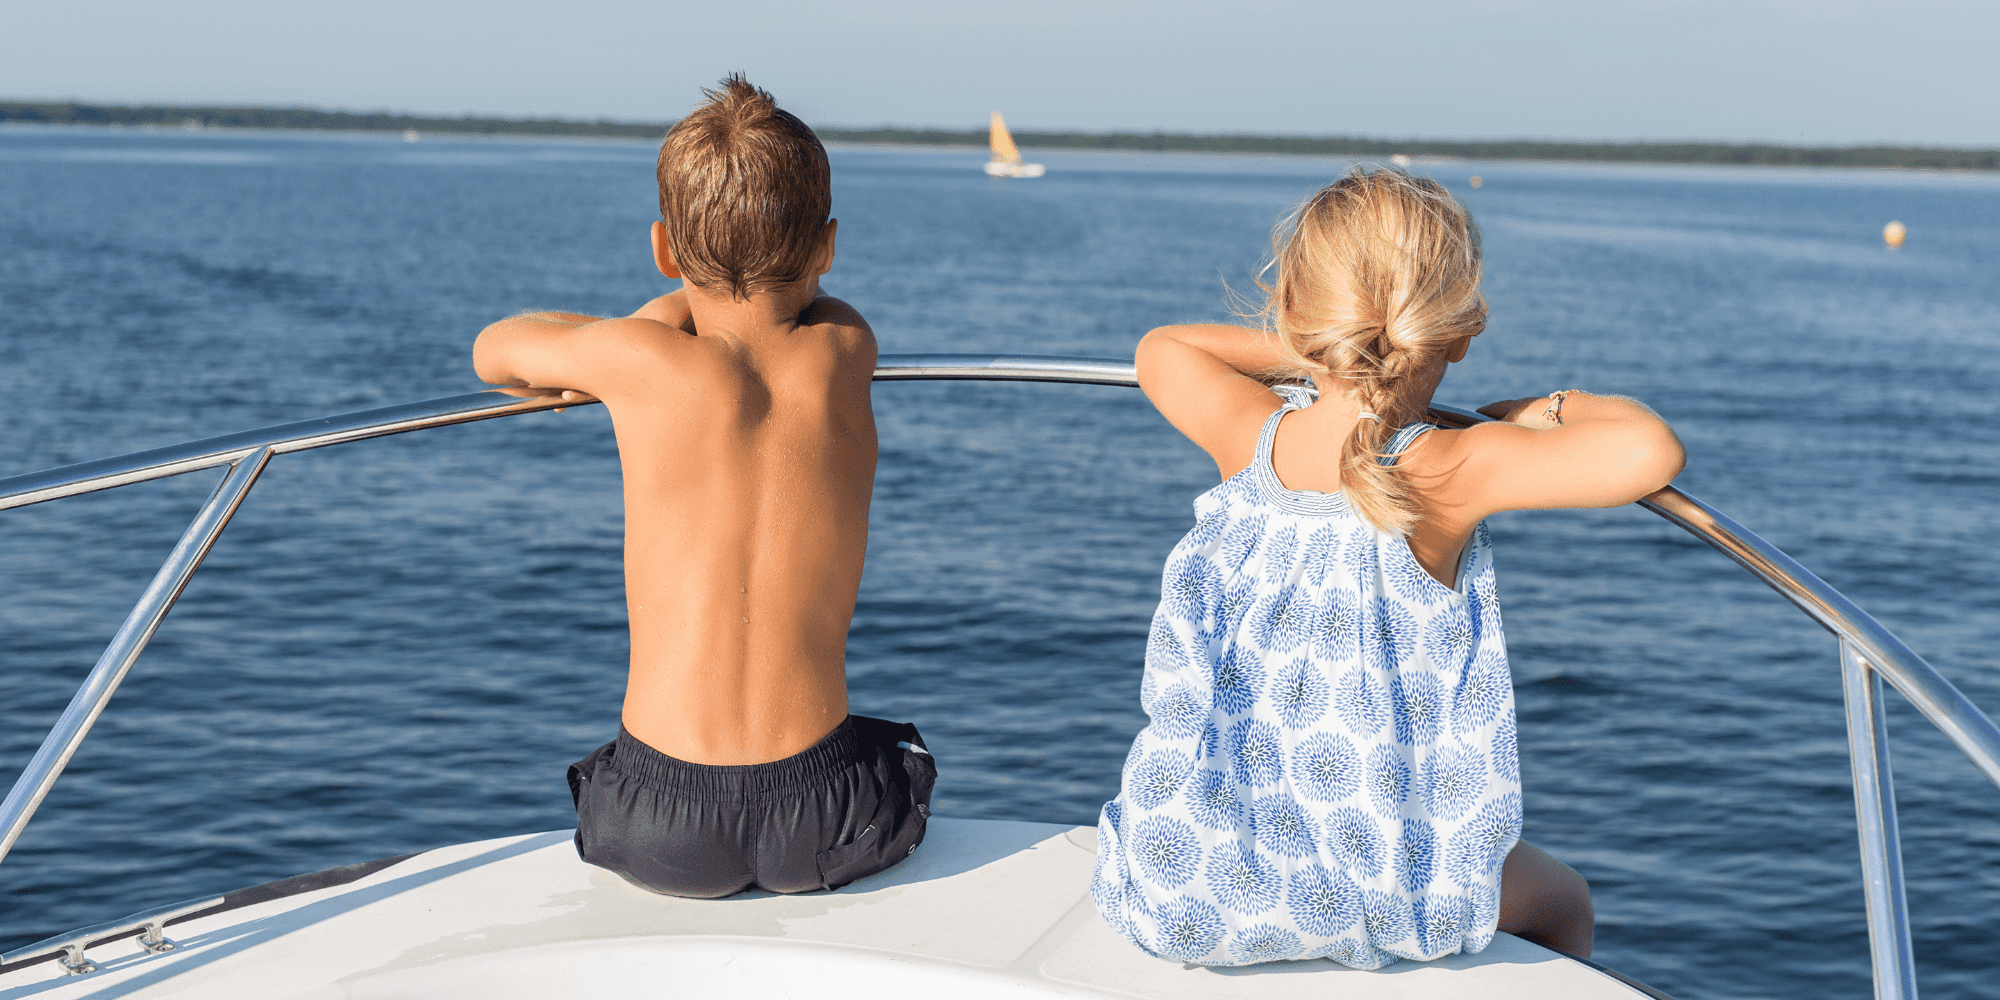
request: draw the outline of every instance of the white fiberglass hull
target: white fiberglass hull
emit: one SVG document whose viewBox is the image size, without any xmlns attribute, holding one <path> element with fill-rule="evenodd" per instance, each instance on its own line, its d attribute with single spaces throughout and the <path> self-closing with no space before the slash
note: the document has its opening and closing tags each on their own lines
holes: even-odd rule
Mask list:
<svg viewBox="0 0 2000 1000">
<path fill-rule="evenodd" d="M 1001 160 L 988 160 L 984 166 L 985 171 L 989 176 L 1012 178 L 1030 178 L 1043 176 L 1045 172 L 1044 164 Z"/>
<path fill-rule="evenodd" d="M 1117 937 L 1097 915 L 1087 893 L 1096 831 L 1045 824 L 936 819 L 917 854 L 890 870 L 834 892 L 787 896 L 751 892 L 719 901 L 653 896 L 577 859 L 568 830 L 442 848 L 372 869 L 353 881 L 244 905 L 168 925 L 175 950 L 150 956 L 130 937 L 95 945 L 87 953 L 100 971 L 69 977 L 54 959 L 0 969 L 0 998 L 234 998 L 492 1000 L 503 998 L 811 997 L 815 1000 L 892 996 L 1006 997 L 1010 996 L 1284 998 L 1544 1000 L 1634 1000 L 1648 995 L 1588 965 L 1503 934 L 1483 953 L 1366 972 L 1320 960 L 1212 970 L 1149 957 Z"/>
</svg>

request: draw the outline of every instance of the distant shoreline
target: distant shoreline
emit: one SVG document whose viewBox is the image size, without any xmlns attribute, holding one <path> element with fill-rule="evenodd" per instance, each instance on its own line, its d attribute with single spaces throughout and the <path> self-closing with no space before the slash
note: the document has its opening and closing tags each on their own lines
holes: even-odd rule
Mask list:
<svg viewBox="0 0 2000 1000">
<path fill-rule="evenodd" d="M 2000 150 L 1882 145 L 1817 146 L 1716 142 L 1603 142 L 1536 140 L 1396 140 L 1355 137 L 1335 137 L 1063 132 L 1018 130 L 1012 134 L 1022 148 L 1388 157 L 1393 156 L 1643 163 L 1900 168 L 2000 172 Z M 658 139 L 670 124 L 548 118 L 435 117 L 298 108 L 174 105 L 104 105 L 69 102 L 0 102 L 0 122 L 131 126 L 439 133 L 484 135 Z M 986 147 L 985 129 L 816 128 L 827 141 L 897 145 Z"/>
</svg>

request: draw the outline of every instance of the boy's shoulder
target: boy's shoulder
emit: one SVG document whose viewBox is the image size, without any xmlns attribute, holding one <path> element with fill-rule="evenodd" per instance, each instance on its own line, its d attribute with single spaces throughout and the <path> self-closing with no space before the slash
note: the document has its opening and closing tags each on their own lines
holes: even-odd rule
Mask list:
<svg viewBox="0 0 2000 1000">
<path fill-rule="evenodd" d="M 593 348 L 608 379 L 651 396 L 661 379 L 670 379 L 690 389 L 705 386 L 718 389 L 737 382 L 763 380 L 753 372 L 767 363 L 752 359 L 759 356 L 772 360 L 783 356 L 806 362 L 809 368 L 840 373 L 835 377 L 864 373 L 871 376 L 878 357 L 873 331 L 857 309 L 840 299 L 821 295 L 802 312 L 788 339 L 792 346 L 773 356 L 757 352 L 747 353 L 738 337 L 703 336 L 692 314 L 674 311 L 670 302 L 664 310 L 594 323 Z"/>
<path fill-rule="evenodd" d="M 691 326 L 651 317 L 635 315 L 601 320 L 585 329 L 579 348 L 592 354 L 607 374 L 622 372 L 635 374 L 644 367 L 661 364 L 679 365 L 698 364 L 717 356 L 711 343 L 698 336 Z"/>
<path fill-rule="evenodd" d="M 801 328 L 810 328 L 813 333 L 828 336 L 842 345 L 874 351 L 875 345 L 872 328 L 858 310 L 843 300 L 822 294 L 811 303 L 802 315 L 800 324 Z"/>
<path fill-rule="evenodd" d="M 819 372 L 840 379 L 861 375 L 872 377 L 878 358 L 878 349 L 872 329 L 864 317 L 850 304 L 831 296 L 819 295 L 798 315 L 797 323 L 772 346 L 783 345 L 774 353 L 758 352 L 772 363 L 789 368 L 793 363 L 804 363 L 806 371 Z"/>
<path fill-rule="evenodd" d="M 604 339 L 666 352 L 692 353 L 716 344 L 715 339 L 702 337 L 693 311 L 682 292 L 653 300 L 629 317 L 598 323 Z M 796 329 L 811 336 L 829 338 L 841 345 L 874 349 L 873 329 L 856 308 L 841 299 L 822 294 L 814 298 L 797 317 Z"/>
</svg>

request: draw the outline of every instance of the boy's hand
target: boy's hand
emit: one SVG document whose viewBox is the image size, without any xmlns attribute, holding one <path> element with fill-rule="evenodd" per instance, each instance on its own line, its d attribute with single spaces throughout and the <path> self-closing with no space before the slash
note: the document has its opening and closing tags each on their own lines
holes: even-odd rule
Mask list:
<svg viewBox="0 0 2000 1000">
<path fill-rule="evenodd" d="M 543 386 L 515 385 L 497 387 L 494 391 L 513 396 L 528 398 L 555 396 L 559 395 L 566 402 L 582 403 L 599 401 L 596 397 L 582 391 Z M 557 407 L 553 412 L 562 413 L 566 407 Z"/>
<path fill-rule="evenodd" d="M 561 398 L 567 402 L 598 402 L 598 398 L 590 394 L 577 390 L 564 389 L 560 391 Z M 556 407 L 553 412 L 562 413 L 567 407 Z"/>
</svg>

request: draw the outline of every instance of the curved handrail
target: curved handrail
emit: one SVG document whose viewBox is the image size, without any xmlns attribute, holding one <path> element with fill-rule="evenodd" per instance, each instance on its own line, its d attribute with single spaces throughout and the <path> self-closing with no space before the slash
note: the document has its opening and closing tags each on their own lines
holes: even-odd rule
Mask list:
<svg viewBox="0 0 2000 1000">
<path fill-rule="evenodd" d="M 2000 787 L 2000 727 L 1892 632 L 1784 552 L 1704 502 L 1670 485 L 1638 503 L 1720 550 L 1841 639 L 1850 642 L 1996 785 Z M 342 414 L 235 433 L 0 480 L 0 510 L 235 463 L 263 449 L 280 454 L 411 431 L 575 405 L 552 396 L 518 397 L 490 390 Z M 881 356 L 875 376 L 878 381 L 927 380 L 1038 381 L 1137 386 L 1133 363 L 1111 359 L 1013 355 L 908 354 Z M 1471 411 L 1437 404 L 1432 409 L 1461 426 L 1487 419 Z"/>
<path fill-rule="evenodd" d="M 2000 786 L 2000 727 L 1888 629 L 1781 550 L 1700 500 L 1669 485 L 1637 503 L 1721 551 L 1838 637 L 1842 656 L 1878 999 L 1915 998 L 1915 979 L 1903 890 L 1877 674 L 1888 679 L 1995 784 Z M 189 530 L 0 807 L 0 858 L 5 854 L 206 552 L 271 456 L 374 437 L 587 403 L 546 396 L 520 397 L 489 390 L 350 413 L 230 434 L 0 480 L 0 510 L 223 465 L 234 466 Z M 875 380 L 1042 381 L 1137 386 L 1134 364 L 1117 360 L 1013 355 L 888 355 L 879 359 Z M 1464 427 L 1488 418 L 1457 407 L 1434 405 L 1433 412 L 1444 421 Z"/>
<path fill-rule="evenodd" d="M 2000 786 L 2000 727 L 1921 657 L 1872 616 L 1790 556 L 1712 506 L 1670 485 L 1638 501 L 1640 505 L 1713 546 L 1781 595 L 1838 638 L 1859 648 L 1871 667 L 1881 673 L 1969 758 L 1996 786 Z M 1466 424 L 1487 418 L 1456 407 L 1433 404 L 1432 409 Z"/>
<path fill-rule="evenodd" d="M 252 429 L 8 478 L 0 480 L 0 510 L 231 464 L 263 448 L 282 454 L 377 437 L 530 412 L 596 403 L 566 402 L 552 396 L 520 397 L 487 390 Z M 1045 381 L 1137 386 L 1133 363 L 1106 359 L 1006 355 L 913 354 L 881 356 L 875 376 L 877 381 L 928 380 Z"/>
<path fill-rule="evenodd" d="M 2000 786 L 2000 727 L 1891 631 L 1791 557 L 1708 504 L 1671 486 L 1640 501 L 1641 505 L 1708 542 L 1793 603 L 1830 632 L 1857 648 L 1868 662 L 1959 748 L 1996 786 Z"/>
</svg>

